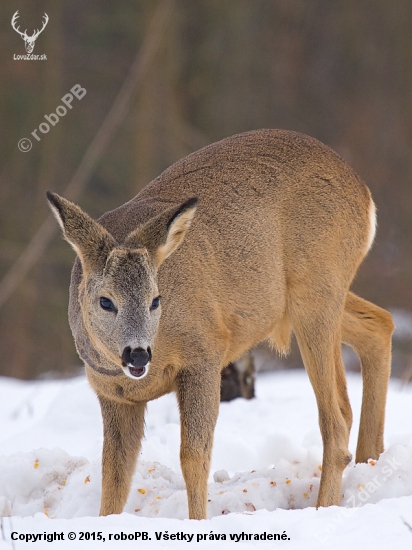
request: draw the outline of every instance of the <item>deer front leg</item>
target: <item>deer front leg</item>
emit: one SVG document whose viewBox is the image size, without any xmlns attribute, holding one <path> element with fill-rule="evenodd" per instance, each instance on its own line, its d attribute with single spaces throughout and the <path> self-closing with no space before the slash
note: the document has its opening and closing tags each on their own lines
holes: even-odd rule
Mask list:
<svg viewBox="0 0 412 550">
<path fill-rule="evenodd" d="M 102 464 L 102 493 L 100 515 L 120 514 L 127 500 L 134 471 L 144 431 L 144 418 L 146 402 L 138 403 L 134 405 L 121 404 L 99 396 L 100 404 L 103 418 L 104 436 Z"/>
<path fill-rule="evenodd" d="M 214 431 L 219 410 L 221 374 L 219 369 L 209 370 L 199 366 L 197 371 L 184 372 L 179 376 L 178 385 L 178 395 L 181 423 L 181 442 L 180 457 L 182 470 L 186 485 L 190 519 L 206 519 L 207 495 L 207 481 L 209 473 Z"/>
</svg>

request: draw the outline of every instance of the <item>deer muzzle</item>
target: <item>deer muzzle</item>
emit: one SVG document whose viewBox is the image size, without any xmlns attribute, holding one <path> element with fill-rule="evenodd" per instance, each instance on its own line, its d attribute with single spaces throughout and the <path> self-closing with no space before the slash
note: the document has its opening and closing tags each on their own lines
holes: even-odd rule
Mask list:
<svg viewBox="0 0 412 550">
<path fill-rule="evenodd" d="M 128 345 L 124 350 L 122 354 L 122 364 L 123 370 L 128 377 L 135 378 L 142 378 L 147 374 L 152 355 L 150 346 L 146 349 L 140 347 L 132 349 Z"/>
</svg>

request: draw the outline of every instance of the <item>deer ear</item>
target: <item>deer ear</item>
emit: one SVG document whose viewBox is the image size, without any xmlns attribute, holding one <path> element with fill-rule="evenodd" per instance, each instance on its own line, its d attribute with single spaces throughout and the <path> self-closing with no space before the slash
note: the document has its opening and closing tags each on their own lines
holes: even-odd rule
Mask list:
<svg viewBox="0 0 412 550">
<path fill-rule="evenodd" d="M 47 197 L 52 211 L 62 229 L 64 237 L 75 250 L 81 261 L 83 269 L 85 273 L 92 271 L 102 271 L 105 265 L 107 257 L 110 252 L 117 244 L 112 235 L 101 225 L 84 212 L 81 208 L 67 200 L 54 193 L 47 192 Z"/>
<path fill-rule="evenodd" d="M 145 247 L 154 259 L 157 267 L 180 246 L 191 224 L 197 208 L 198 199 L 194 196 L 179 206 L 170 208 L 150 220 L 129 234 L 124 243 L 124 246 L 131 248 Z"/>
</svg>

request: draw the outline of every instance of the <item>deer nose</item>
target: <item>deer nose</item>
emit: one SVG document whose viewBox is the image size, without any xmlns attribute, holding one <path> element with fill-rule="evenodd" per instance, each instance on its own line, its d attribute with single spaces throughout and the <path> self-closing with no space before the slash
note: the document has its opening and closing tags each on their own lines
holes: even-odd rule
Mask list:
<svg viewBox="0 0 412 550">
<path fill-rule="evenodd" d="M 152 355 L 151 353 L 151 349 L 149 346 L 146 351 L 143 348 L 139 347 L 132 350 L 130 347 L 126 347 L 122 354 L 122 360 L 123 366 L 143 367 L 147 365 L 151 360 Z"/>
</svg>

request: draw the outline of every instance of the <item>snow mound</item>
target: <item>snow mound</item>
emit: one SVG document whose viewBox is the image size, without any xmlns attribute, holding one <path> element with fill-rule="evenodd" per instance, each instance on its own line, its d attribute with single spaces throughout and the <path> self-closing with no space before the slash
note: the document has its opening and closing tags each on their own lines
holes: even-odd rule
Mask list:
<svg viewBox="0 0 412 550">
<path fill-rule="evenodd" d="M 51 518 L 69 518 L 98 515 L 99 510 L 101 477 L 99 461 L 91 463 L 85 458 L 71 456 L 59 449 L 50 450 L 38 449 L 29 453 L 20 453 L 0 458 L 0 503 L 2 516 L 32 516 L 40 512 Z M 315 453 L 309 452 L 303 460 L 300 452 L 289 461 L 282 459 L 276 467 L 237 473 L 230 477 L 225 470 L 216 472 L 208 488 L 208 518 L 234 513 L 254 512 L 258 510 L 301 509 L 315 505 L 319 486 L 321 467 Z M 412 495 L 412 447 L 395 443 L 376 461 L 370 460 L 368 464 L 350 464 L 345 472 L 343 480 L 341 506 L 359 507 L 367 503 L 375 503 L 384 498 Z M 139 461 L 133 480 L 125 512 L 139 516 L 184 519 L 188 516 L 186 492 L 182 475 L 157 462 Z"/>
</svg>

